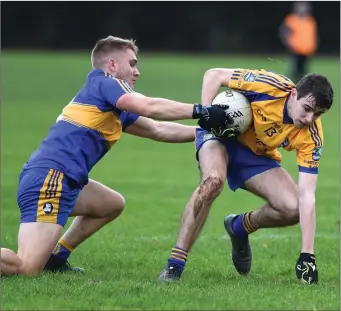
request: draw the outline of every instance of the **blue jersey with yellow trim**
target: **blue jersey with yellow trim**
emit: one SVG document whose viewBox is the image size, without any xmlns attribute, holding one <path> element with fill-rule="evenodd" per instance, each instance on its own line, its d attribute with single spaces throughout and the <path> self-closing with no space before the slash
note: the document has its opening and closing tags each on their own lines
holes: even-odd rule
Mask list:
<svg viewBox="0 0 341 311">
<path fill-rule="evenodd" d="M 128 83 L 122 80 L 117 79 L 102 70 L 94 70 L 90 72 L 85 83 L 81 89 L 68 105 L 64 108 L 56 123 L 51 127 L 47 137 L 43 140 L 38 149 L 31 156 L 24 166 L 24 169 L 33 167 L 50 168 L 56 169 L 62 172 L 79 183 L 80 187 L 88 183 L 88 174 L 92 168 L 120 138 L 126 127 L 132 124 L 138 119 L 138 115 L 122 111 L 116 108 L 117 101 L 120 97 L 128 92 L 133 92 Z"/>
<path fill-rule="evenodd" d="M 231 79 L 228 85 L 230 88 L 240 92 L 250 100 L 253 113 L 253 125 L 244 133 L 237 138 L 241 143 L 249 148 L 256 154 L 266 156 L 276 160 L 280 162 L 282 158 L 277 148 L 282 147 L 288 151 L 296 150 L 299 171 L 310 173 L 317 173 L 323 146 L 323 134 L 321 120 L 319 118 L 307 128 L 299 129 L 294 126 L 292 119 L 288 116 L 287 107 L 287 103 L 291 89 L 296 86 L 291 80 L 282 75 L 263 70 L 235 69 Z"/>
</svg>

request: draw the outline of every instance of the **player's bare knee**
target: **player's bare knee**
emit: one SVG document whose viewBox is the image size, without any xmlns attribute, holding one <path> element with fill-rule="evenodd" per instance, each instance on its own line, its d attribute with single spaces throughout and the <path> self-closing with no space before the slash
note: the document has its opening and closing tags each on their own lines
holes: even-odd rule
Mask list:
<svg viewBox="0 0 341 311">
<path fill-rule="evenodd" d="M 288 225 L 294 225 L 298 223 L 299 221 L 299 212 L 298 208 L 296 209 L 290 208 L 285 210 L 285 218 L 287 222 Z"/>
<path fill-rule="evenodd" d="M 288 225 L 292 225 L 295 224 L 299 222 L 299 210 L 298 206 L 299 204 L 298 200 L 298 196 L 294 195 L 292 195 L 290 199 L 287 200 L 285 205 L 284 212 L 285 218 L 287 222 Z"/>
<path fill-rule="evenodd" d="M 298 197 L 293 195 L 294 196 L 290 196 L 286 195 L 288 196 L 284 196 L 284 200 L 280 201 L 276 200 L 275 202 L 270 202 L 270 204 L 277 212 L 278 210 L 278 217 L 281 222 L 286 225 L 293 225 L 298 223 L 299 221 Z"/>
<path fill-rule="evenodd" d="M 108 193 L 102 198 L 102 202 L 101 205 L 103 208 L 98 209 L 97 212 L 97 217 L 104 218 L 111 218 L 113 219 L 117 217 L 123 212 L 125 205 L 125 201 L 124 197 L 120 194 L 114 191 Z"/>
<path fill-rule="evenodd" d="M 120 194 L 119 193 L 115 193 L 115 194 L 111 201 L 111 214 L 116 216 L 120 215 L 123 211 L 125 206 L 125 201 L 124 197 Z"/>
<path fill-rule="evenodd" d="M 43 266 L 38 265 L 28 261 L 22 260 L 22 264 L 21 265 L 17 267 L 17 274 L 19 275 L 32 276 L 36 276 L 40 275 L 43 269 Z"/>
<path fill-rule="evenodd" d="M 208 199 L 213 199 L 215 198 L 222 192 L 225 180 L 226 179 L 218 174 L 210 174 L 208 175 L 203 177 L 200 183 L 199 188 L 199 194 Z"/>
</svg>

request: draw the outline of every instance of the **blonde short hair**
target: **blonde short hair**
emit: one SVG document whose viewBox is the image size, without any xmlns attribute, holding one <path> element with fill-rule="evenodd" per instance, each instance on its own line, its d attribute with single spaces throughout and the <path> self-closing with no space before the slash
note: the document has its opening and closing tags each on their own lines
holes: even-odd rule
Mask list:
<svg viewBox="0 0 341 311">
<path fill-rule="evenodd" d="M 98 69 L 102 67 L 106 63 L 108 54 L 117 50 L 129 49 L 133 50 L 136 55 L 138 52 L 138 48 L 135 43 L 135 40 L 131 39 L 123 39 L 119 37 L 109 36 L 97 41 L 92 51 L 91 56 L 91 61 L 92 67 Z"/>
</svg>

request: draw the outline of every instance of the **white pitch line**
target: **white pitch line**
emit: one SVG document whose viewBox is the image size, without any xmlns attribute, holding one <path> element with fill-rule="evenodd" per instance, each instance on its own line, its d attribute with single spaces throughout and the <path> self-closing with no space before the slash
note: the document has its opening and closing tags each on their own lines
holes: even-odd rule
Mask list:
<svg viewBox="0 0 341 311">
<path fill-rule="evenodd" d="M 272 233 L 270 234 L 258 234 L 260 235 L 255 234 L 251 236 L 251 239 L 259 240 L 262 239 L 294 239 L 301 238 L 301 235 L 297 234 L 277 234 Z M 334 234 L 316 234 L 315 237 L 321 239 L 340 239 L 340 235 Z M 228 239 L 227 234 L 220 237 L 223 239 Z"/>
<path fill-rule="evenodd" d="M 251 235 L 251 240 L 264 240 L 264 239 L 268 240 L 287 239 L 300 239 L 302 235 L 296 234 L 281 234 L 271 233 L 265 234 L 267 233 L 258 234 L 256 233 Z M 140 236 L 135 238 L 135 240 L 140 240 L 149 241 L 154 240 L 161 241 L 176 240 L 176 234 L 167 234 L 169 235 L 151 236 Z M 316 238 L 319 239 L 340 240 L 340 235 L 336 234 L 316 234 Z M 199 236 L 199 239 L 202 240 L 210 239 L 213 240 L 215 239 L 228 240 L 228 238 L 227 233 L 219 238 L 213 237 L 215 236 L 203 235 Z"/>
</svg>

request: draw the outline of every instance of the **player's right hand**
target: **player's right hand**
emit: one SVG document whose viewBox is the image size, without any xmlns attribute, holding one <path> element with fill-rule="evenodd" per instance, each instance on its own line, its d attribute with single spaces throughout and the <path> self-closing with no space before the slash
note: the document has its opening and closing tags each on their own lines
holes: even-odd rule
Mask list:
<svg viewBox="0 0 341 311">
<path fill-rule="evenodd" d="M 305 284 L 313 284 L 318 283 L 318 272 L 317 267 L 315 261 L 315 257 L 313 254 L 305 253 L 301 253 L 295 267 L 296 273 L 297 278 L 303 282 Z"/>
<path fill-rule="evenodd" d="M 227 105 L 223 105 L 203 106 L 199 104 L 195 104 L 193 110 L 193 116 L 192 114 L 193 119 L 199 119 L 198 124 L 200 127 L 212 133 L 217 136 L 222 137 L 224 134 L 227 135 L 227 133 L 232 133 L 233 130 L 229 132 L 229 128 L 234 121 L 228 114 L 224 111 L 230 107 Z"/>
</svg>

